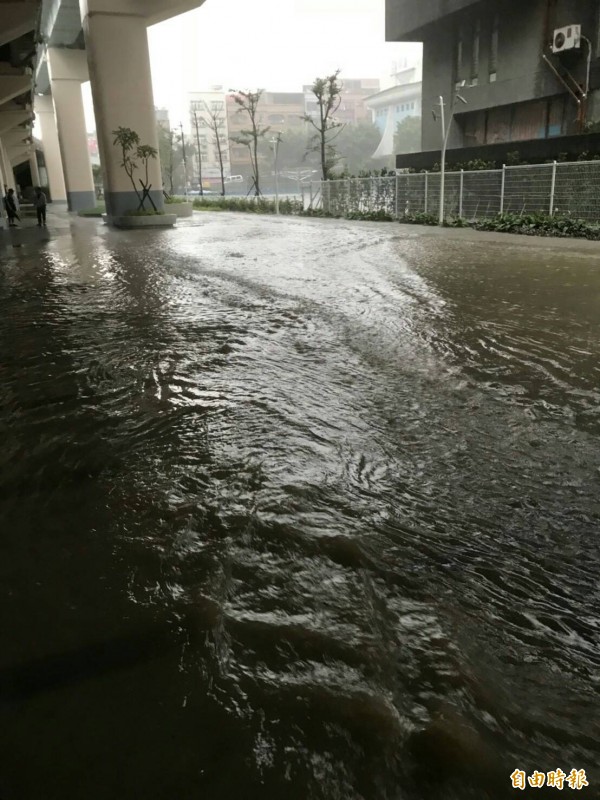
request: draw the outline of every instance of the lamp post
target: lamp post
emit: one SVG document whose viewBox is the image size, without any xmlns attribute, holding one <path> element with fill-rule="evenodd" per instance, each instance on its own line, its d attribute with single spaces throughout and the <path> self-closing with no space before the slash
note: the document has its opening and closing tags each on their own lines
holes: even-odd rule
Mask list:
<svg viewBox="0 0 600 800">
<path fill-rule="evenodd" d="M 199 185 L 200 195 L 203 196 L 203 189 L 202 166 L 202 159 L 201 146 L 199 132 L 199 125 L 196 110 L 194 110 L 193 115 L 194 119 L 196 136 L 197 148 L 198 165 L 199 179 Z"/>
<path fill-rule="evenodd" d="M 278 150 L 281 139 L 281 132 L 279 132 L 269 140 L 274 150 L 274 164 L 275 186 L 275 213 L 279 215 L 279 197 L 278 174 Z"/>
<path fill-rule="evenodd" d="M 439 215 L 439 225 L 443 227 L 445 216 L 445 177 L 446 153 L 457 100 L 467 105 L 467 100 L 457 92 L 453 96 L 450 108 L 450 113 L 447 126 L 445 118 L 445 103 L 442 95 L 439 99 L 442 134 L 441 167 Z M 462 81 L 458 88 L 464 88 L 466 81 Z M 434 119 L 436 115 L 434 111 Z"/>
<path fill-rule="evenodd" d="M 184 194 L 187 198 L 187 193 L 188 189 L 187 185 L 188 181 L 187 158 L 186 157 L 185 140 L 184 136 L 183 125 L 180 121 L 181 138 L 182 146 L 182 154 L 184 170 Z"/>
</svg>

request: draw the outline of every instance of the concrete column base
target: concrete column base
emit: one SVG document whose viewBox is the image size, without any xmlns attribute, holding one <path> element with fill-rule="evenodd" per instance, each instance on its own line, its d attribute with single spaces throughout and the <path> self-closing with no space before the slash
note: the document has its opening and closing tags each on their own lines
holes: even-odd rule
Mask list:
<svg viewBox="0 0 600 800">
<path fill-rule="evenodd" d="M 95 192 L 91 191 L 67 191 L 67 200 L 69 211 L 75 212 L 83 210 L 88 210 L 94 208 L 97 204 Z"/>
<path fill-rule="evenodd" d="M 109 191 L 105 193 L 105 201 L 107 213 L 114 216 L 120 216 L 136 210 L 139 205 L 139 199 L 134 191 L 124 192 L 113 192 Z M 150 197 L 159 211 L 164 210 L 164 203 L 162 190 L 150 190 Z M 153 210 L 152 205 L 148 200 L 145 200 L 145 210 Z"/>
</svg>

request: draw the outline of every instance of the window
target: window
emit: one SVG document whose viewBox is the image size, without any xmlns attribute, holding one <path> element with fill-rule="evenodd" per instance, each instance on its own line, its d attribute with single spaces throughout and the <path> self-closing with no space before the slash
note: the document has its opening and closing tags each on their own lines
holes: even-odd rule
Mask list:
<svg viewBox="0 0 600 800">
<path fill-rule="evenodd" d="M 499 16 L 497 13 L 494 17 L 491 35 L 489 65 L 489 78 L 490 82 L 496 82 L 497 77 L 499 46 Z"/>
<path fill-rule="evenodd" d="M 455 83 L 457 84 L 462 80 L 463 66 L 463 43 L 462 32 L 459 28 L 456 35 L 455 58 L 455 63 L 454 67 L 455 73 Z"/>
<path fill-rule="evenodd" d="M 412 101 L 410 106 L 411 110 L 414 110 L 415 106 L 415 103 L 413 102 Z"/>
<path fill-rule="evenodd" d="M 471 85 L 475 87 L 478 83 L 479 70 L 480 52 L 480 35 L 481 25 L 479 20 L 477 20 L 474 27 L 473 34 L 471 66 Z"/>
</svg>

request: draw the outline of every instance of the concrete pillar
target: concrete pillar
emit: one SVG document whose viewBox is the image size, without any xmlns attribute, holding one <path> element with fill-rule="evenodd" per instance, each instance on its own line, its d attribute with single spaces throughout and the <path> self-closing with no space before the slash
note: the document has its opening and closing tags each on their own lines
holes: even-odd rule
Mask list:
<svg viewBox="0 0 600 800">
<path fill-rule="evenodd" d="M 4 145 L 4 142 L 0 141 L 0 159 L 2 166 L 3 181 L 2 188 L 3 193 L 5 184 L 8 188 L 12 188 L 16 190 L 16 184 L 13 169 L 8 156 L 7 151 Z"/>
<path fill-rule="evenodd" d="M 4 208 L 3 197 L 4 199 L 4 187 L 5 183 L 4 174 L 4 169 L 1 156 L 0 159 L 0 230 L 8 227 L 8 222 L 5 209 Z"/>
<path fill-rule="evenodd" d="M 74 211 L 93 208 L 96 202 L 93 177 L 89 152 L 81 87 L 81 83 L 87 79 L 87 67 L 83 51 L 62 48 L 48 48 L 48 62 L 53 100 L 69 210 Z"/>
<path fill-rule="evenodd" d="M 67 200 L 60 149 L 52 99 L 50 95 L 36 96 L 35 105 L 35 112 L 40 121 L 45 162 L 51 198 L 54 203 L 66 204 Z"/>
<path fill-rule="evenodd" d="M 139 202 L 131 182 L 120 165 L 122 160 L 121 152 L 113 143 L 115 130 L 119 127 L 132 128 L 139 136 L 142 144 L 152 145 L 158 151 L 158 139 L 152 87 L 146 20 L 135 11 L 141 6 L 128 0 L 80 0 L 81 11 L 95 114 L 100 157 L 103 169 L 106 206 L 109 214 L 118 215 L 137 208 Z M 164 210 L 160 165 L 158 157 L 149 162 L 149 182 L 152 186 L 151 197 L 158 210 Z"/>
<path fill-rule="evenodd" d="M 40 186 L 40 178 L 38 165 L 37 156 L 35 149 L 34 149 L 30 156 L 29 162 L 30 166 L 32 185 L 34 188 Z"/>
</svg>

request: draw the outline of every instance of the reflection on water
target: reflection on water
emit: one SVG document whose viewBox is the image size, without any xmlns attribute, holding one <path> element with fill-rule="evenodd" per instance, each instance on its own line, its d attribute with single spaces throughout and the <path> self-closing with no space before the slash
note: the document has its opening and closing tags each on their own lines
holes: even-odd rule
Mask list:
<svg viewBox="0 0 600 800">
<path fill-rule="evenodd" d="M 442 799 L 509 796 L 512 770 L 586 769 L 591 786 L 600 782 L 598 568 L 600 559 L 598 485 L 600 278 L 592 252 L 475 240 L 406 234 L 399 227 L 216 216 L 166 234 L 108 234 L 88 222 L 38 252 L 14 251 L 0 266 L 1 527 L 0 796 L 4 799 L 133 797 Z"/>
</svg>

